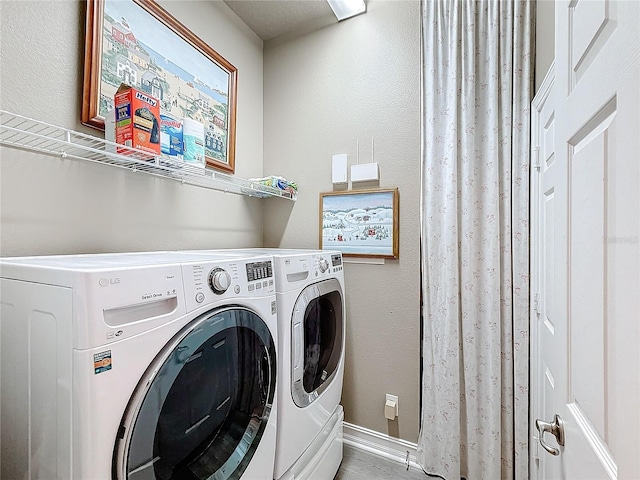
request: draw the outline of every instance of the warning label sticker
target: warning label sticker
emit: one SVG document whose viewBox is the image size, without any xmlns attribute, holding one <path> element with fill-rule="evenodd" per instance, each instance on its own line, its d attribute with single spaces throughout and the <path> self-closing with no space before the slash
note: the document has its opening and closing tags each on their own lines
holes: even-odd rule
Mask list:
<svg viewBox="0 0 640 480">
<path fill-rule="evenodd" d="M 111 351 L 110 350 L 94 354 L 94 370 L 95 374 L 102 373 L 112 369 L 112 364 Z"/>
</svg>

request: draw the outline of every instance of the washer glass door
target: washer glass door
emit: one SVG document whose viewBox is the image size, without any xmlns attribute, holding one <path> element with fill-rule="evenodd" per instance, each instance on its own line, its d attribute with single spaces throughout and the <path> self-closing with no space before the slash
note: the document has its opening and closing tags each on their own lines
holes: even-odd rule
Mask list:
<svg viewBox="0 0 640 480">
<path fill-rule="evenodd" d="M 114 477 L 120 479 L 213 479 L 220 480 L 240 478 L 254 454 L 268 421 L 274 396 L 276 377 L 276 360 L 274 343 L 267 325 L 253 312 L 240 306 L 211 311 L 197 318 L 186 327 L 160 352 L 139 383 L 129 403 L 120 428 L 114 454 Z"/>
<path fill-rule="evenodd" d="M 329 279 L 306 287 L 299 296 L 293 309 L 292 326 L 292 394 L 294 402 L 300 407 L 308 405 L 314 401 L 332 381 L 336 373 L 342 354 L 343 347 L 344 313 L 342 289 L 337 279 Z"/>
</svg>

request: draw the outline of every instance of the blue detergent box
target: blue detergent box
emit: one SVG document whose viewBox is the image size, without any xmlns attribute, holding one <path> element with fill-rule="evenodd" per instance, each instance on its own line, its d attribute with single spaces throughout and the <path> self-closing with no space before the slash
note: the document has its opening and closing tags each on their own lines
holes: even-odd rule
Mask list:
<svg viewBox="0 0 640 480">
<path fill-rule="evenodd" d="M 161 134 L 161 151 L 163 155 L 175 157 L 182 160 L 184 151 L 183 130 L 183 121 L 170 115 L 160 114 Z"/>
</svg>

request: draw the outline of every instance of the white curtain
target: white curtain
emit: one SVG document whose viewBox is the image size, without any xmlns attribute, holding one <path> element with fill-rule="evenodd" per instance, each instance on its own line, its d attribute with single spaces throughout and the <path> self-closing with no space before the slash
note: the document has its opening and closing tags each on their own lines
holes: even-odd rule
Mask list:
<svg viewBox="0 0 640 480">
<path fill-rule="evenodd" d="M 454 480 L 464 477 L 469 480 L 526 479 L 528 475 L 528 327 L 529 285 L 529 110 L 532 94 L 534 10 L 533 0 L 422 0 L 423 40 L 423 89 L 422 263 L 424 312 L 422 414 L 417 459 L 426 472 Z"/>
</svg>

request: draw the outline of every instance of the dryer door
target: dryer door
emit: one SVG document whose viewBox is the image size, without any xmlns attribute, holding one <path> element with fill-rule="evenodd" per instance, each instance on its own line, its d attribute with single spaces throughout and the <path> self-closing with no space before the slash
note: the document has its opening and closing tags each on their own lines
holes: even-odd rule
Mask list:
<svg viewBox="0 0 640 480">
<path fill-rule="evenodd" d="M 310 404 L 322 393 L 335 377 L 343 353 L 344 312 L 343 293 L 338 279 L 329 279 L 306 287 L 299 296 L 293 309 L 292 324 L 292 397 L 297 406 L 304 407 Z"/>
<path fill-rule="evenodd" d="M 263 320 L 250 310 L 240 307 L 229 307 L 201 315 L 184 328 L 159 354 L 137 386 L 126 410 L 119 432 L 114 453 L 114 479 L 239 479 L 250 461 L 260 441 L 271 412 L 276 384 L 276 365 L 275 346 L 268 327 Z"/>
</svg>

